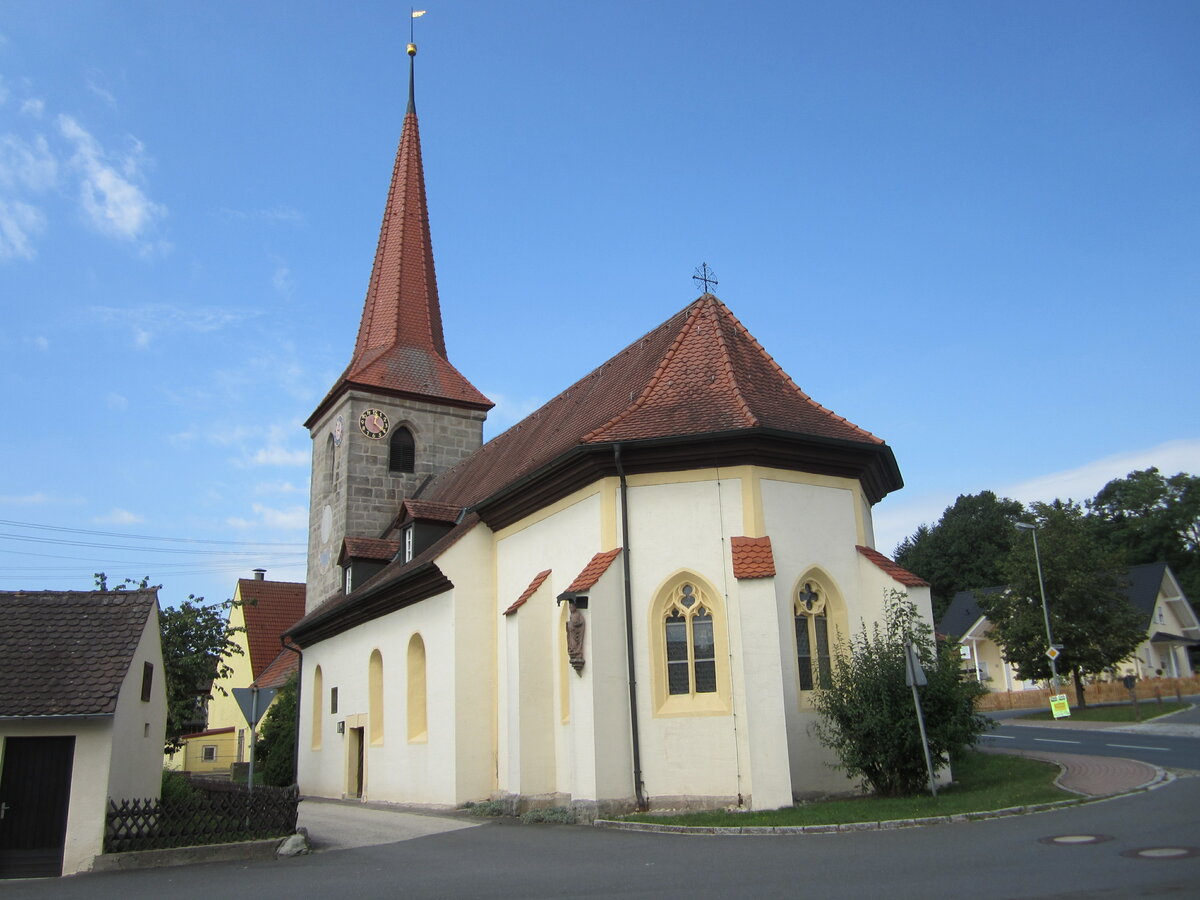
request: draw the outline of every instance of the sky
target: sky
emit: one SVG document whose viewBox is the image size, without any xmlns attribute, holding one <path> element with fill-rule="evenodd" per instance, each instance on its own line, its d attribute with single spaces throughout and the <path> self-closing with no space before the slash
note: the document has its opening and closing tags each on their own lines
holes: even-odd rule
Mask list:
<svg viewBox="0 0 1200 900">
<path fill-rule="evenodd" d="M 694 269 L 706 261 L 720 283 L 713 289 L 810 397 L 891 444 L 907 485 L 875 507 L 876 544 L 884 553 L 963 494 L 989 489 L 1020 500 L 1090 497 L 1110 479 L 1144 467 L 1200 473 L 1200 52 L 1200 6 L 1193 2 L 604 2 L 428 0 L 417 24 L 417 98 L 438 281 L 450 360 L 496 404 L 484 433 L 491 438 L 695 299 Z M 0 443 L 0 589 L 90 589 L 95 571 L 159 583 L 167 605 L 194 593 L 218 601 L 260 565 L 271 579 L 302 581 L 311 441 L 302 424 L 351 357 L 406 100 L 409 8 L 382 2 L 0 0 L 0 371 L 6 439 Z"/>
</svg>

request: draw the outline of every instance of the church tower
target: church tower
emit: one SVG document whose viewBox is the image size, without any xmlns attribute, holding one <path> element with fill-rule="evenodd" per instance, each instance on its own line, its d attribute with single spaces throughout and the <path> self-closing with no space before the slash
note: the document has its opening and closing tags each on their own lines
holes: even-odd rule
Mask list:
<svg viewBox="0 0 1200 900">
<path fill-rule="evenodd" d="M 310 611 L 343 586 L 338 561 L 345 537 L 383 538 L 405 499 L 414 495 L 428 478 L 449 469 L 482 445 L 482 423 L 493 404 L 447 360 L 435 275 L 414 94 L 415 43 L 410 45 L 408 104 L 358 333 L 350 363 L 306 422 L 313 441 L 306 600 Z"/>
</svg>

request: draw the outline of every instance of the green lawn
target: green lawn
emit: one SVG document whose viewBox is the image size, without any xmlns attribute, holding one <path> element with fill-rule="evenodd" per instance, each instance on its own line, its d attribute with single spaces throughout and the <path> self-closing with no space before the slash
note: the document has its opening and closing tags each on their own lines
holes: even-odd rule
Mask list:
<svg viewBox="0 0 1200 900">
<path fill-rule="evenodd" d="M 757 812 L 708 811 L 675 815 L 636 814 L 623 817 L 627 821 L 711 827 L 822 825 L 942 816 L 1073 799 L 1075 795 L 1060 790 L 1052 784 L 1059 773 L 1058 767 L 1048 763 L 1008 755 L 971 752 L 954 765 L 955 783 L 940 790 L 937 799 L 927 795 L 902 798 L 864 797 L 808 803 L 785 809 Z"/>
<path fill-rule="evenodd" d="M 1100 722 L 1137 722 L 1132 704 L 1120 704 L 1080 708 L 1072 707 L 1070 719 L 1077 721 Z M 1157 717 L 1189 708 L 1191 704 L 1172 701 L 1139 700 L 1138 711 L 1141 721 L 1147 721 Z M 1052 720 L 1054 715 L 1048 710 L 1043 710 L 1019 717 L 1023 720 Z"/>
</svg>

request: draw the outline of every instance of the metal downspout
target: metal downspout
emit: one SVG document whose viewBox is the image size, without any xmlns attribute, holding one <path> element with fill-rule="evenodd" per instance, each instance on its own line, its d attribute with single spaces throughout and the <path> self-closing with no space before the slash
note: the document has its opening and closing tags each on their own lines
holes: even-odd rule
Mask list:
<svg viewBox="0 0 1200 900">
<path fill-rule="evenodd" d="M 626 620 L 626 639 L 632 747 L 633 777 L 638 810 L 645 810 L 647 806 L 643 791 L 642 774 L 640 762 L 640 750 L 633 634 L 633 624 L 629 533 L 627 480 L 621 461 L 621 445 L 617 442 L 614 446 L 614 460 L 620 481 L 625 616 Z"/>
</svg>

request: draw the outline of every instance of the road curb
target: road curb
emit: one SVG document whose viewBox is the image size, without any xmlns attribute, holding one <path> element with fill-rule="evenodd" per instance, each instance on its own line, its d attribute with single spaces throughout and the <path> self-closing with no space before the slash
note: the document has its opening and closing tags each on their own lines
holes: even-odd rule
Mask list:
<svg viewBox="0 0 1200 900">
<path fill-rule="evenodd" d="M 91 872 L 96 873 L 189 865 L 198 863 L 268 859 L 274 858 L 278 848 L 288 836 L 278 838 L 240 842 L 104 854 L 94 858 Z"/>
<path fill-rule="evenodd" d="M 598 819 L 593 822 L 594 827 L 636 832 L 710 836 L 799 835 L 826 834 L 873 831 L 881 831 L 988 820 L 1049 812 L 1122 798 L 1154 790 L 1176 780 L 1175 775 L 1156 766 L 1156 777 L 1136 788 L 1107 796 L 1094 796 L 992 810 L 931 817 L 851 823 L 798 826 L 732 826 L 728 827 L 671 825 Z"/>
</svg>

